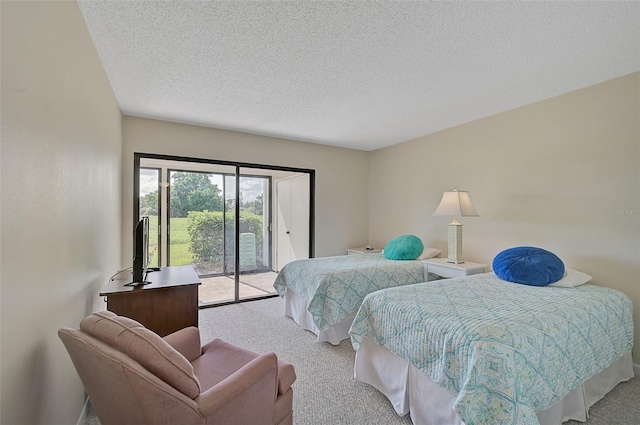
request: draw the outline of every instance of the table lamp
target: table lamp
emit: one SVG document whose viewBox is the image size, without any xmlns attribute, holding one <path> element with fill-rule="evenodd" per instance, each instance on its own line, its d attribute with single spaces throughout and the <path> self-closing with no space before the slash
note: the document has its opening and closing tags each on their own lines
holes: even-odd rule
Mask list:
<svg viewBox="0 0 640 425">
<path fill-rule="evenodd" d="M 453 192 L 444 192 L 440 203 L 433 215 L 436 216 L 453 216 L 453 220 L 448 226 L 448 255 L 447 262 L 457 264 L 464 263 L 462 256 L 462 224 L 458 222 L 457 217 L 475 216 L 479 216 L 471 202 L 468 192 L 464 191 L 458 191 L 455 187 Z"/>
</svg>

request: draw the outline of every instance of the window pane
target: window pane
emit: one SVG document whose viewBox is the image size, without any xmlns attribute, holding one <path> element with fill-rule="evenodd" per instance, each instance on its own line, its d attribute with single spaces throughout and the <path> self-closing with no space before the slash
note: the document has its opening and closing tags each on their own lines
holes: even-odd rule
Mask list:
<svg viewBox="0 0 640 425">
<path fill-rule="evenodd" d="M 159 223 L 158 217 L 159 207 L 159 188 L 160 170 L 152 168 L 140 168 L 139 179 L 139 217 L 149 216 L 149 242 L 150 260 L 149 265 L 152 267 L 159 267 Z"/>
<path fill-rule="evenodd" d="M 224 260 L 223 219 L 223 213 L 222 180 L 221 175 L 201 172 L 170 171 L 169 202 L 170 208 L 169 231 L 169 265 L 173 266 L 193 264 L 198 274 L 203 275 L 222 273 Z"/>
</svg>

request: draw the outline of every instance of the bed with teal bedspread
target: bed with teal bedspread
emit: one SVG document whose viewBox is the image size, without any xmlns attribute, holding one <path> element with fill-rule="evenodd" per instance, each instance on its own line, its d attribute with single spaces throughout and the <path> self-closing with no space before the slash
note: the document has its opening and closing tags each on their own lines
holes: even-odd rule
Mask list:
<svg viewBox="0 0 640 425">
<path fill-rule="evenodd" d="M 424 263 L 417 260 L 389 260 L 379 253 L 336 256 L 292 261 L 285 265 L 279 273 L 274 283 L 274 287 L 279 294 L 284 297 L 288 288 L 304 299 L 308 305 L 308 310 L 319 329 L 324 330 L 338 323 L 344 318 L 357 311 L 366 295 L 376 290 L 422 282 L 426 280 Z"/>
<path fill-rule="evenodd" d="M 433 381 L 457 395 L 453 406 L 465 424 L 539 424 L 535 413 L 551 407 L 569 392 L 609 365 L 631 349 L 633 342 L 632 302 L 627 296 L 615 290 L 587 284 L 572 288 L 537 287 L 504 282 L 492 273 L 483 274 L 380 291 L 366 296 L 349 332 L 354 348 L 366 337 L 399 356 L 429 376 Z"/>
</svg>

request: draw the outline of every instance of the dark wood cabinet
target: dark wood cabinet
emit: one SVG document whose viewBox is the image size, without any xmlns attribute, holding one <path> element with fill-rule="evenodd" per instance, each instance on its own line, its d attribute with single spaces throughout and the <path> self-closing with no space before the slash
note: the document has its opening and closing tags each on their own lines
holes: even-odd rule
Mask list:
<svg viewBox="0 0 640 425">
<path fill-rule="evenodd" d="M 134 319 L 161 336 L 165 336 L 173 332 L 188 326 L 198 326 L 198 286 L 201 282 L 192 266 L 179 266 L 177 267 L 164 267 L 157 271 L 148 273 L 146 279 L 150 283 L 139 287 L 125 286 L 128 280 L 123 278 L 114 280 L 105 285 L 100 295 L 106 297 L 108 310 L 116 314 Z"/>
</svg>

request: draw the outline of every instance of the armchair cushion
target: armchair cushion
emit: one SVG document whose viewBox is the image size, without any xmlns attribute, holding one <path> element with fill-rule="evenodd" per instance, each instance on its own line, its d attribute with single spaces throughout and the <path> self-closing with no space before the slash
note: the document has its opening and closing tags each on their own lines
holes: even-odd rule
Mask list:
<svg viewBox="0 0 640 425">
<path fill-rule="evenodd" d="M 219 339 L 215 339 L 202 347 L 202 356 L 193 362 L 194 370 L 200 381 L 203 391 L 217 384 L 227 377 L 228 375 L 225 369 L 236 370 L 248 363 L 257 357 L 256 353 L 234 345 Z M 293 365 L 278 360 L 277 365 L 277 384 L 278 394 L 284 394 L 291 386 L 296 379 L 296 376 Z M 220 368 L 219 364 L 224 364 L 226 368 Z"/>
<path fill-rule="evenodd" d="M 80 325 L 81 330 L 109 345 L 121 351 L 139 363 L 149 371 L 184 394 L 193 399 L 199 395 L 201 390 L 200 383 L 194 372 L 193 367 L 185 357 L 155 333 L 147 329 L 139 323 L 126 317 L 118 316 L 111 312 L 101 311 L 90 315 L 83 320 Z"/>
<path fill-rule="evenodd" d="M 205 417 L 214 411 L 223 411 L 224 409 L 241 410 L 250 417 L 254 417 L 252 421 L 247 420 L 242 423 L 254 423 L 256 417 L 263 417 L 266 410 L 273 410 L 275 399 L 274 383 L 277 375 L 277 356 L 273 353 L 266 353 L 256 357 L 215 385 L 203 391 L 197 399 L 200 411 Z M 218 364 L 218 369 L 230 371 L 226 369 L 227 364 Z M 245 399 L 240 406 L 233 406 L 238 404 L 238 400 L 242 400 L 243 393 Z M 272 421 L 263 421 L 267 423 Z"/>
</svg>

